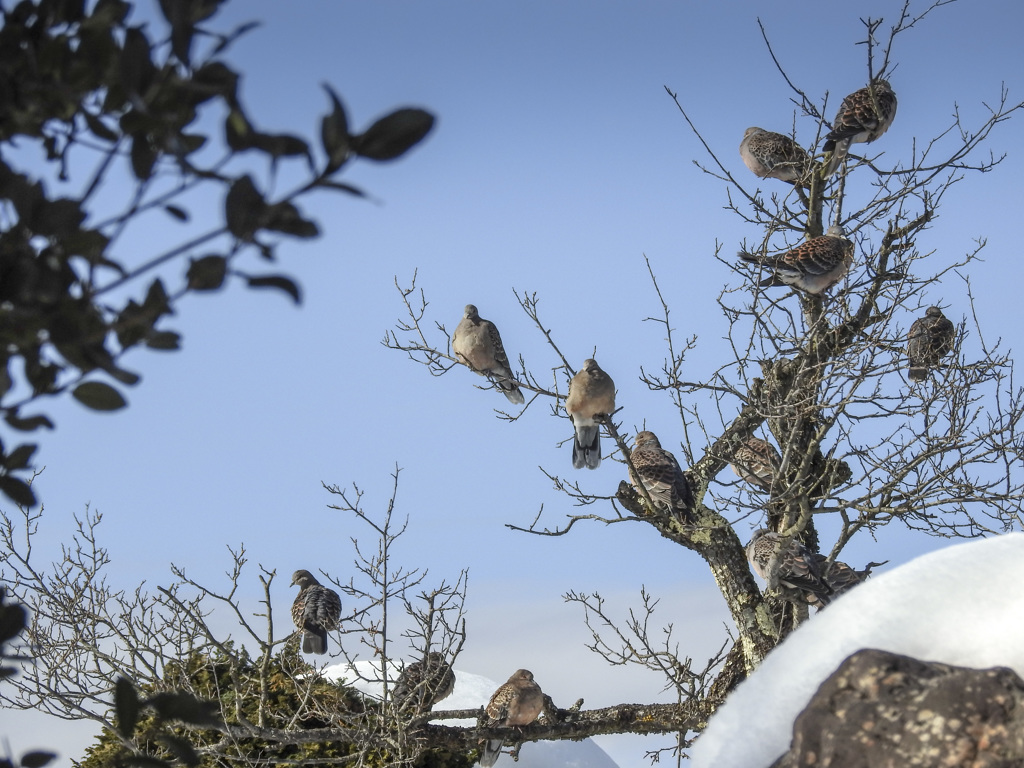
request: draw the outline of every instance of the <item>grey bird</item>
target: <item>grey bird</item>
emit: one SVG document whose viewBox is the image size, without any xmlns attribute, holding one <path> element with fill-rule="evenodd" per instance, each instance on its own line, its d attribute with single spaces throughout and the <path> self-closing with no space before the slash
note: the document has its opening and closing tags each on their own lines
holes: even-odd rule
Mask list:
<svg viewBox="0 0 1024 768">
<path fill-rule="evenodd" d="M 931 306 L 926 311 L 925 316 L 917 319 L 911 326 L 908 334 L 907 353 L 909 360 L 908 376 L 911 381 L 922 381 L 927 378 L 929 370 L 937 365 L 943 357 L 951 352 L 955 338 L 955 326 L 942 312 L 939 307 Z"/>
<path fill-rule="evenodd" d="M 601 462 L 600 437 L 600 425 L 594 416 L 608 416 L 615 411 L 615 385 L 610 376 L 602 370 L 594 359 L 586 359 L 582 368 L 570 381 L 565 406 L 567 412 L 574 426 L 574 438 L 572 455 L 573 465 L 577 469 L 585 467 L 592 469 L 597 468 Z"/>
<path fill-rule="evenodd" d="M 826 164 L 825 173 L 826 178 L 834 174 L 847 155 L 852 143 L 870 143 L 883 135 L 892 123 L 897 109 L 897 98 L 890 85 L 885 79 L 877 78 L 872 84 L 849 95 L 844 99 L 835 118 L 832 131 L 827 135 L 823 151 L 831 154 Z"/>
<path fill-rule="evenodd" d="M 781 466 L 781 458 L 775 447 L 766 441 L 755 436 L 751 436 L 742 444 L 738 447 L 730 464 L 733 471 L 743 480 L 767 491 L 771 489 L 772 483 Z"/>
<path fill-rule="evenodd" d="M 747 558 L 755 572 L 767 582 L 768 589 L 773 591 L 782 587 L 786 596 L 792 598 L 794 592 L 802 597 L 803 593 L 811 592 L 822 603 L 828 605 L 834 591 L 822 577 L 818 563 L 811 552 L 795 538 L 787 538 L 765 529 L 758 529 L 753 535 L 746 547 Z"/>
<path fill-rule="evenodd" d="M 763 257 L 743 251 L 738 254 L 740 259 L 772 270 L 774 274 L 758 283 L 762 286 L 790 285 L 812 294 L 820 294 L 844 277 L 852 264 L 854 244 L 843 237 L 843 231 L 839 226 L 833 226 L 828 230 L 828 234 L 813 238 L 784 253 L 769 257 Z"/>
<path fill-rule="evenodd" d="M 452 350 L 456 357 L 478 374 L 488 377 L 504 394 L 512 404 L 523 404 L 525 399 L 514 379 L 500 335 L 495 325 L 488 320 L 481 318 L 475 305 L 467 304 L 464 313 L 452 336 Z"/>
<path fill-rule="evenodd" d="M 811 159 L 807 152 L 792 139 L 785 135 L 768 131 L 758 127 L 750 127 L 746 131 L 739 147 L 741 157 L 747 168 L 760 178 L 772 178 L 791 183 L 798 183 L 808 177 L 812 164 Z"/>
<path fill-rule="evenodd" d="M 331 589 L 320 585 L 316 578 L 307 570 L 298 570 L 293 574 L 291 585 L 300 586 L 300 591 L 293 603 L 291 613 L 294 624 L 302 633 L 302 652 L 314 654 L 325 654 L 327 646 L 327 632 L 336 629 L 339 625 L 341 602 L 337 593 Z"/>
<path fill-rule="evenodd" d="M 655 511 L 673 516 L 687 523 L 693 522 L 694 499 L 689 481 L 673 454 L 663 448 L 655 434 L 649 431 L 641 431 L 636 435 L 635 444 L 630 456 L 636 474 L 630 473 L 630 479 L 637 492 L 643 496 L 641 488 L 645 488 L 655 506 Z"/>
<path fill-rule="evenodd" d="M 829 565 L 825 555 L 815 552 L 812 557 L 816 563 L 823 578 L 832 590 L 832 599 L 852 589 L 867 579 L 870 575 L 873 568 L 883 565 L 888 561 L 877 563 L 871 562 L 862 570 L 856 570 L 844 562 L 836 560 Z M 804 598 L 808 604 L 820 610 L 825 605 L 814 592 L 804 592 Z"/>
<path fill-rule="evenodd" d="M 396 682 L 393 696 L 396 703 L 401 709 L 412 709 L 418 712 L 427 711 L 437 703 L 446 698 L 453 692 L 456 680 L 454 672 L 442 653 L 435 651 L 430 651 L 425 658 L 412 663 L 405 667 Z"/>
<path fill-rule="evenodd" d="M 493 694 L 486 708 L 489 727 L 500 726 L 525 726 L 535 721 L 543 710 L 544 696 L 532 673 L 525 669 L 519 669 Z M 485 768 L 494 765 L 505 742 L 499 739 L 481 741 L 479 764 Z"/>
</svg>

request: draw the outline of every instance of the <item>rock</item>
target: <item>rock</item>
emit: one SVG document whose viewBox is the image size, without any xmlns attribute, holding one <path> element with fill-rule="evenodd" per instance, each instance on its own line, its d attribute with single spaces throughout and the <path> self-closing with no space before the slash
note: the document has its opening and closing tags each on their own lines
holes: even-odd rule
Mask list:
<svg viewBox="0 0 1024 768">
<path fill-rule="evenodd" d="M 772 768 L 944 768 L 1010 768 L 1024 766 L 1024 681 L 1011 669 L 999 667 L 980 670 L 924 661 L 889 652 L 867 649 L 850 655 L 821 686 L 804 711 L 796 718 L 790 750 L 772 764 Z"/>
</svg>

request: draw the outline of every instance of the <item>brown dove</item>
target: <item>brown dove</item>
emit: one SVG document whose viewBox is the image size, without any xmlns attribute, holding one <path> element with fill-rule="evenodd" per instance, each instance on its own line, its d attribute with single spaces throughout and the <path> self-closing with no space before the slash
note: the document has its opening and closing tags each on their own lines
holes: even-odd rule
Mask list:
<svg viewBox="0 0 1024 768">
<path fill-rule="evenodd" d="M 812 162 L 807 152 L 788 136 L 768 131 L 758 127 L 751 127 L 746 130 L 739 149 L 741 157 L 747 168 L 760 178 L 775 178 L 786 182 L 797 183 L 808 176 Z"/>
<path fill-rule="evenodd" d="M 929 370 L 937 365 L 952 349 L 955 338 L 955 326 L 942 312 L 940 308 L 932 306 L 927 309 L 924 317 L 919 318 L 911 325 L 908 335 L 907 353 L 909 360 L 908 378 L 912 381 L 922 381 L 927 378 Z"/>
<path fill-rule="evenodd" d="M 594 359 L 586 359 L 582 369 L 571 379 L 565 404 L 566 410 L 574 426 L 575 433 L 572 454 L 573 466 L 578 469 L 585 466 L 591 469 L 597 468 L 601 462 L 600 439 L 600 425 L 593 417 L 612 414 L 615 409 L 615 386 L 610 376 L 601 369 Z"/>
<path fill-rule="evenodd" d="M 464 314 L 452 336 L 452 350 L 456 357 L 477 373 L 490 378 L 512 404 L 521 404 L 525 402 L 524 397 L 513 377 L 498 329 L 493 323 L 480 317 L 476 305 L 469 304 L 465 307 Z"/>
<path fill-rule="evenodd" d="M 302 641 L 302 649 L 303 653 L 325 654 L 327 645 L 327 632 L 338 628 L 341 609 L 341 603 L 338 594 L 331 589 L 320 585 L 316 578 L 307 570 L 298 570 L 293 574 L 291 585 L 299 585 L 300 591 L 293 603 L 291 613 L 295 626 L 303 632 Z"/>
<path fill-rule="evenodd" d="M 823 151 L 831 154 L 825 167 L 825 178 L 831 176 L 846 157 L 852 143 L 870 143 L 883 135 L 892 123 L 898 106 L 896 96 L 887 80 L 878 78 L 872 84 L 847 96 L 843 101 L 833 123 L 833 129 L 826 137 Z"/>
<path fill-rule="evenodd" d="M 884 564 L 889 561 L 881 563 L 870 562 L 863 570 L 856 570 L 844 562 L 836 560 L 829 566 L 826 556 L 816 552 L 811 557 L 817 564 L 822 577 L 832 589 L 832 600 L 868 579 L 873 568 Z M 825 606 L 814 592 L 804 592 L 806 603 L 819 609 Z"/>
<path fill-rule="evenodd" d="M 493 694 L 486 708 L 486 712 L 489 719 L 488 726 L 525 726 L 535 721 L 543 710 L 544 698 L 542 691 L 529 670 L 519 669 Z M 501 753 L 504 742 L 501 738 L 481 742 L 479 764 L 485 768 L 493 765 Z"/>
<path fill-rule="evenodd" d="M 426 658 L 412 663 L 405 667 L 397 680 L 394 690 L 394 699 L 399 707 L 423 711 L 429 710 L 433 705 L 446 698 L 453 692 L 456 679 L 454 672 L 442 653 L 432 650 Z"/>
<path fill-rule="evenodd" d="M 788 594 L 795 591 L 799 594 L 810 592 L 823 604 L 829 604 L 834 591 L 822 577 L 818 562 L 810 551 L 795 538 L 786 538 L 777 533 L 760 528 L 753 535 L 746 548 L 747 558 L 755 572 L 767 582 L 768 590 L 775 590 L 782 586 Z"/>
<path fill-rule="evenodd" d="M 751 436 L 737 448 L 730 466 L 740 478 L 767 491 L 771 489 L 773 478 L 780 468 L 781 464 L 781 458 L 777 450 L 770 443 L 755 436 Z"/>
<path fill-rule="evenodd" d="M 813 294 L 819 294 L 840 280 L 848 271 L 852 262 L 854 248 L 853 243 L 843 237 L 842 228 L 834 226 L 829 229 L 828 234 L 810 239 L 791 250 L 775 256 L 763 257 L 742 251 L 737 255 L 743 260 L 773 270 L 773 274 L 758 284 L 762 286 L 790 285 Z"/>
<path fill-rule="evenodd" d="M 655 505 L 657 511 L 674 516 L 685 522 L 693 522 L 692 512 L 694 504 L 693 494 L 687 477 L 680 467 L 673 454 L 662 448 L 656 435 L 649 431 L 641 431 L 636 435 L 635 446 L 629 456 L 637 475 L 630 475 L 632 484 L 642 496 L 641 488 L 645 488 Z"/>
</svg>

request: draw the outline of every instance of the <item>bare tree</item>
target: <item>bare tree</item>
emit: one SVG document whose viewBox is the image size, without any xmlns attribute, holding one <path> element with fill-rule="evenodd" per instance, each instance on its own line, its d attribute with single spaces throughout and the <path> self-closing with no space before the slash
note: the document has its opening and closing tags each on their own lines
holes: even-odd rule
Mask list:
<svg viewBox="0 0 1024 768">
<path fill-rule="evenodd" d="M 290 632 L 274 622 L 275 571 L 259 567 L 262 594 L 256 611 L 245 602 L 246 551 L 233 550 L 225 588 L 207 588 L 176 567 L 172 584 L 155 592 L 117 589 L 108 582 L 109 559 L 95 537 L 99 515 L 86 511 L 60 562 L 38 568 L 31 547 L 42 511 L 2 519 L 2 577 L 34 614 L 27 648 L 36 662 L 1 698 L 7 706 L 37 708 L 60 717 L 95 719 L 121 750 L 140 755 L 139 732 L 122 728 L 112 704 L 121 677 L 132 679 L 147 696 L 173 689 L 218 701 L 217 720 L 181 728 L 209 764 L 332 761 L 357 765 L 415 765 L 429 750 L 446 752 L 452 766 L 471 759 L 479 739 L 501 739 L 509 744 L 614 733 L 677 733 L 677 760 L 727 694 L 808 614 L 809 597 L 779 577 L 779 589 L 761 591 L 742 544 L 753 527 L 765 527 L 802 552 L 824 554 L 824 575 L 854 536 L 895 523 L 936 536 L 977 537 L 1022 527 L 1021 441 L 1015 429 L 1024 411 L 1008 354 L 983 334 L 972 309 L 974 297 L 964 269 L 978 258 L 984 244 L 950 263 L 916 245 L 959 178 L 996 168 L 1001 158 L 982 154 L 995 128 L 1023 107 L 1004 92 L 981 125 L 966 126 L 955 113 L 950 125 L 891 167 L 856 144 L 832 176 L 830 157 L 818 149 L 831 128 L 829 103 L 810 97 L 786 72 L 767 46 L 793 93 L 797 123 L 813 125 L 809 171 L 793 180 L 765 179 L 765 191 L 734 175 L 670 90 L 669 95 L 708 153 L 702 167 L 714 186 L 724 185 L 732 212 L 762 233 L 756 243 L 742 243 L 744 260 L 713 252 L 732 277 L 717 299 L 730 330 L 713 369 L 691 379 L 683 370 L 697 338 L 679 338 L 653 268 L 647 265 L 667 354 L 658 367 L 638 370 L 639 381 L 672 402 L 684 440 L 672 447 L 694 500 L 684 514 L 657 503 L 632 462 L 626 427 L 659 430 L 626 402 L 601 422 L 615 449 L 604 459 L 623 464 L 617 491 L 598 495 L 581 480 L 546 471 L 560 493 L 560 504 L 542 506 L 534 519 L 507 524 L 524 535 L 567 537 L 578 524 L 643 525 L 704 560 L 733 620 L 715 657 L 696 664 L 656 614 L 657 598 L 645 592 L 624 619 L 597 593 L 568 593 L 565 600 L 582 606 L 593 650 L 613 665 L 636 665 L 657 674 L 676 700 L 662 704 L 622 704 L 592 711 L 549 701 L 539 722 L 514 729 L 488 726 L 480 711 L 432 711 L 402 706 L 393 682 L 411 662 L 427 662 L 434 651 L 453 661 L 466 641 L 462 619 L 466 577 L 429 586 L 424 572 L 395 565 L 391 546 L 406 528 L 394 516 L 394 493 L 382 514 L 365 512 L 362 492 L 326 486 L 338 510 L 373 533 L 375 548 L 353 536 L 356 575 L 348 582 L 330 581 L 343 593 L 342 656 L 359 684 L 375 684 L 380 693 L 356 695 L 299 658 Z M 553 417 L 563 417 L 567 383 L 576 372 L 557 341 L 556 318 L 542 317 L 540 295 L 516 293 L 524 313 L 549 348 L 549 361 L 511 363 L 516 383 L 529 396 L 522 412 L 497 414 L 508 421 L 535 419 L 543 402 Z M 449 330 L 433 316 L 416 274 L 408 286 L 396 282 L 406 314 L 382 341 L 438 377 L 463 364 L 452 352 Z M 914 14 L 909 1 L 888 31 L 879 20 L 865 20 L 867 100 L 878 110 L 874 81 L 890 73 L 894 43 L 944 0 Z M 947 355 L 936 352 L 922 381 L 906 377 L 908 328 L 934 304 L 956 321 Z M 776 286 L 777 253 L 816 258 L 838 258 L 833 285 Z M 729 463 L 749 477 L 751 459 L 741 456 L 757 436 L 778 454 L 754 483 L 724 471 Z M 449 724 L 448 720 L 478 717 L 476 728 Z M 233 620 L 233 635 L 219 629 L 225 615 Z M 551 520 L 551 507 L 573 511 Z M 835 532 L 824 542 L 822 520 Z M 283 684 L 288 706 L 276 698 Z"/>
<path fill-rule="evenodd" d="M 1003 159 L 983 150 L 994 129 L 1024 106 L 1009 102 L 1005 88 L 981 125 L 964 125 L 958 112 L 939 134 L 915 145 L 910 158 L 886 167 L 877 156 L 850 154 L 834 177 L 827 174 L 829 155 L 813 151 L 830 130 L 831 111 L 800 88 L 779 62 L 765 33 L 767 49 L 791 91 L 799 122 L 813 125 L 812 170 L 794 184 L 766 178 L 764 190 L 735 175 L 671 90 L 670 97 L 707 152 L 703 172 L 727 189 L 729 210 L 764 233 L 757 243 L 742 246 L 749 258 L 738 260 L 716 248 L 714 256 L 736 279 L 719 293 L 718 304 L 730 328 L 716 368 L 694 380 L 684 376 L 684 362 L 698 341 L 679 337 L 652 267 L 647 264 L 658 309 L 649 319 L 660 325 L 668 346 L 661 368 L 640 370 L 640 381 L 671 399 L 684 437 L 677 454 L 696 496 L 696 525 L 658 511 L 644 488 L 623 480 L 614 496 L 594 494 L 583 482 L 545 471 L 577 512 L 549 522 L 551 505 L 544 505 L 536 519 L 508 527 L 536 535 L 564 536 L 578 523 L 624 524 L 647 523 L 660 535 L 699 555 L 707 564 L 733 617 L 734 633 L 713 679 L 690 670 L 690 661 L 668 642 L 669 630 L 648 626 L 655 599 L 647 594 L 624 622 L 610 617 L 600 595 L 571 593 L 565 599 L 582 605 L 594 638 L 591 648 L 613 664 L 639 664 L 658 671 L 692 718 L 662 725 L 664 731 L 700 731 L 701 719 L 807 614 L 808 603 L 800 593 L 762 593 L 752 575 L 742 544 L 754 522 L 826 555 L 830 564 L 858 532 L 875 535 L 892 522 L 936 536 L 977 537 L 1023 528 L 1020 421 L 1023 392 L 1014 384 L 1012 360 L 998 342 L 986 338 L 977 320 L 968 272 L 985 243 L 952 262 L 916 246 L 918 236 L 930 227 L 945 197 L 965 174 L 990 172 Z M 448 351 L 446 327 L 428 315 L 428 301 L 416 275 L 409 286 L 398 285 L 407 313 L 383 342 L 439 376 L 461 363 Z M 515 416 L 499 411 L 499 418 L 522 421 L 538 399 L 548 399 L 553 415 L 564 416 L 565 383 L 576 373 L 557 341 L 556 322 L 541 316 L 539 296 L 515 294 L 523 310 L 549 347 L 551 362 L 519 361 L 518 384 L 535 397 Z M 832 226 L 853 251 L 852 269 L 827 290 L 779 287 L 780 279 L 763 280 L 775 254 L 796 249 L 801 256 Z M 907 379 L 907 329 L 933 303 L 956 319 L 950 354 L 934 361 L 924 382 Z M 866 83 L 888 75 L 896 40 L 944 2 L 915 13 L 907 1 L 897 22 L 885 31 L 880 20 L 865 20 Z M 753 435 L 776 445 L 780 462 L 765 485 L 749 484 L 722 472 Z M 620 401 L 604 427 L 617 446 L 615 459 L 633 469 L 622 423 L 645 424 L 647 419 Z M 827 519 L 838 531 L 833 540 L 821 541 L 819 522 Z M 556 372 L 550 382 L 532 372 L 550 367 Z M 619 722 L 623 733 L 635 724 Z"/>
<path fill-rule="evenodd" d="M 124 590 L 114 585 L 110 559 L 99 538 L 102 515 L 89 510 L 75 519 L 77 528 L 58 562 L 40 563 L 33 551 L 43 512 L 21 507 L 17 515 L 0 514 L 0 577 L 32 616 L 26 635 L 14 648 L 32 662 L 0 694 L 4 707 L 38 710 L 62 719 L 89 719 L 101 725 L 104 734 L 91 759 L 101 766 L 144 752 L 164 719 L 186 720 L 175 729 L 207 764 L 267 764 L 288 756 L 330 759 L 353 765 L 379 765 L 384 753 L 392 765 L 413 764 L 426 749 L 448 748 L 467 755 L 472 748 L 457 728 L 443 745 L 424 739 L 424 712 L 400 708 L 394 700 L 393 683 L 405 666 L 435 652 L 452 664 L 466 641 L 462 609 L 466 587 L 465 571 L 452 583 L 429 584 L 427 571 L 396 564 L 391 552 L 408 525 L 394 516 L 399 473 L 395 470 L 393 494 L 380 515 L 364 509 L 361 490 L 325 486 L 342 520 L 354 520 L 362 530 L 351 537 L 354 565 L 333 564 L 354 574 L 346 583 L 323 574 L 344 596 L 335 662 L 344 666 L 344 683 L 323 677 L 324 667 L 302 659 L 288 609 L 294 596 L 283 592 L 275 570 L 258 565 L 259 598 L 254 605 L 247 586 L 251 569 L 244 546 L 229 550 L 229 566 L 223 587 L 204 586 L 176 565 L 169 586 Z M 203 717 L 181 718 L 179 708 L 155 718 L 131 718 L 132 726 L 125 728 L 124 681 L 133 682 L 142 703 L 213 702 L 214 710 L 202 709 Z M 380 693 L 357 694 L 352 684 L 378 689 Z M 163 758 L 176 753 L 160 738 Z"/>
</svg>

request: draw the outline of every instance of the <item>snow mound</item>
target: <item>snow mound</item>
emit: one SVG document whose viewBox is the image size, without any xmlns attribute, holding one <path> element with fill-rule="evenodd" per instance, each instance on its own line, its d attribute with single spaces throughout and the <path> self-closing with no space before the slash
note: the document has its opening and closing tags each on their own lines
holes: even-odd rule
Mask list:
<svg viewBox="0 0 1024 768">
<path fill-rule="evenodd" d="M 517 764 L 506 756 L 500 757 L 498 765 L 516 766 L 520 768 L 618 768 L 617 764 L 593 740 L 587 739 L 579 742 L 563 741 L 527 743 L 523 745 Z M 433 710 L 454 710 L 479 708 L 485 706 L 500 684 L 486 677 L 455 669 L 456 682 L 453 694 L 434 706 Z M 328 666 L 323 673 L 328 678 L 343 681 L 365 694 L 378 698 L 382 696 L 383 683 L 373 682 L 381 678 L 380 663 L 361 661 L 354 665 L 342 664 Z M 476 720 L 443 720 L 444 725 L 473 726 Z M 397 669 L 393 667 L 389 670 L 391 678 L 397 676 Z"/>
<path fill-rule="evenodd" d="M 822 683 L 849 654 L 864 648 L 874 648 L 932 661 L 977 668 L 1004 666 L 1024 674 L 1024 533 L 1013 533 L 952 546 L 920 557 L 868 580 L 804 624 L 768 656 L 760 668 L 735 690 L 690 751 L 693 768 L 764 768 L 789 748 L 793 722 Z"/>
</svg>

